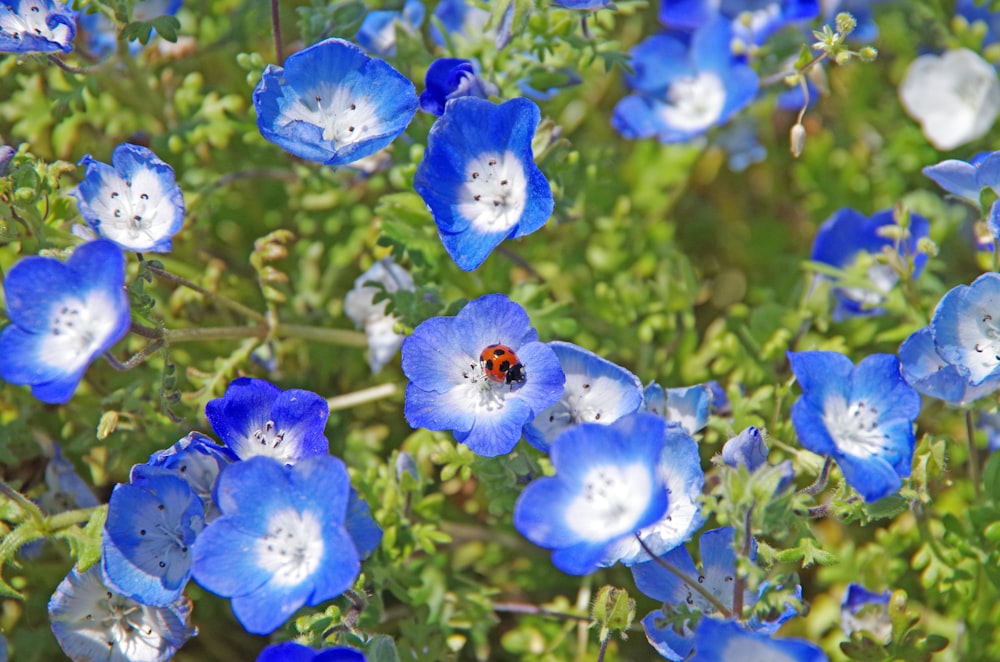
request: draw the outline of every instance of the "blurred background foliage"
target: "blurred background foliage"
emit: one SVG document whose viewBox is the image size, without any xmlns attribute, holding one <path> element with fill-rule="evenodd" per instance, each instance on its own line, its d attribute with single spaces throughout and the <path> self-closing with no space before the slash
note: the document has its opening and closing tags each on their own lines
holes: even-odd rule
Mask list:
<svg viewBox="0 0 1000 662">
<path fill-rule="evenodd" d="M 187 224 L 161 262 L 170 271 L 290 324 L 350 330 L 342 299 L 362 270 L 390 251 L 412 271 L 424 297 L 396 296 L 395 307 L 410 328 L 432 314 L 454 313 L 463 301 L 491 292 L 506 293 L 526 307 L 543 340 L 570 340 L 669 388 L 717 378 L 733 402 L 731 418 L 715 418 L 700 440 L 705 469 L 726 439 L 749 424 L 768 429 L 775 459 L 794 458 L 801 487 L 820 469 L 817 457 L 799 451 L 786 414 L 793 399 L 785 350 L 837 349 L 857 361 L 872 352 L 895 352 L 900 341 L 927 321 L 941 293 L 970 281 L 991 262 L 973 247 L 970 213 L 944 199 L 919 169 L 942 158 L 904 113 L 895 94 L 904 69 L 919 52 L 963 44 L 979 50 L 975 30 L 952 21 L 948 1 L 872 3 L 879 30 L 875 63 L 825 67 L 828 91 L 806 114 L 806 152 L 793 160 L 787 138 L 796 113 L 776 109 L 772 85 L 745 114 L 758 130 L 767 158 L 735 173 L 714 136 L 681 146 L 623 140 L 608 124 L 613 106 L 624 96 L 628 49 L 658 28 L 655 5 L 629 0 L 588 17 L 591 40 L 582 35 L 579 15 L 541 2 L 516 0 L 512 43 L 498 51 L 492 35 L 501 13 L 496 5 L 486 33 L 437 47 L 427 20 L 418 31 L 398 30 L 394 65 L 421 89 L 424 72 L 436 56 L 475 57 L 505 98 L 521 95 L 519 80 L 544 86 L 575 72 L 580 81 L 539 102 L 545 119 L 536 137 L 535 155 L 556 192 L 556 212 L 537 234 L 503 244 L 476 273 L 464 274 L 447 257 L 412 182 L 433 118 L 421 112 L 385 156 L 386 167 L 369 173 L 299 162 L 259 136 L 250 99 L 263 67 L 275 59 L 269 3 L 259 0 L 207 0 L 183 4 L 177 45 L 157 38 L 137 56 L 90 62 L 77 54 L 64 58 L 87 73 L 71 73 L 41 56 L 0 55 L 0 137 L 19 149 L 9 177 L 0 180 L 0 269 L 39 251 L 54 255 L 77 243 L 69 230 L 80 218 L 67 192 L 83 177 L 77 162 L 87 153 L 104 162 L 123 140 L 146 145 L 175 168 L 187 205 Z M 545 462 L 523 443 L 511 458 L 480 459 L 446 435 L 410 429 L 402 415 L 404 380 L 397 360 L 372 376 L 362 347 L 286 338 L 176 343 L 136 370 L 120 373 L 98 361 L 69 405 L 45 406 L 20 387 L 0 387 L 0 467 L 9 486 L 37 497 L 54 440 L 104 501 L 131 466 L 195 429 L 209 431 L 202 408 L 237 375 L 253 375 L 332 398 L 383 384 L 391 396 L 331 413 L 327 430 L 332 452 L 344 458 L 386 536 L 358 583 L 370 602 L 360 609 L 345 599 L 278 632 L 358 643 L 379 632 L 392 636 L 403 659 L 594 659 L 597 637 L 578 620 L 494 610 L 494 605 L 529 604 L 559 613 L 584 614 L 604 583 L 629 589 L 641 615 L 653 608 L 621 566 L 579 580 L 552 570 L 547 553 L 520 538 L 509 519 L 524 478 Z M 840 660 L 839 601 L 846 582 L 904 590 L 923 627 L 951 640 L 939 659 L 1000 659 L 997 546 L 982 534 L 998 507 L 995 493 L 978 500 L 965 474 L 964 420 L 955 409 L 925 401 L 914 477 L 903 494 L 913 502 L 879 514 L 841 499 L 837 516 L 811 522 L 809 535 L 778 520 L 760 522 L 762 557 L 800 576 L 811 613 L 785 630 L 818 641 Z M 832 322 L 828 289 L 811 287 L 810 247 L 819 223 L 844 205 L 870 213 L 897 206 L 927 215 L 938 252 L 919 281 L 891 292 L 887 315 Z M 20 661 L 50 660 L 60 656 L 46 618 L 45 603 L 74 560 L 65 543 L 50 543 L 38 560 L 9 562 L 2 575 L 25 599 L 3 598 L 0 623 Z M 170 328 L 240 325 L 248 322 L 204 296 L 141 272 L 132 258 L 129 277 L 136 316 Z M 316 0 L 279 3 L 286 53 L 331 35 L 352 39 L 365 12 L 401 4 Z M 191 585 L 198 635 L 178 653 L 178 660 L 252 659 L 267 640 L 242 633 L 225 602 Z M 762 75 L 772 74 L 812 36 L 791 29 L 752 61 Z M 645 660 L 655 655 L 636 626 L 609 646 L 608 659 Z M 76 3 L 86 11 L 131 11 L 129 0 Z M 995 133 L 955 153 L 957 159 L 1000 147 Z M 141 349 L 147 341 L 132 336 L 113 350 L 119 360 Z M 402 450 L 415 460 L 416 472 L 397 471 Z"/>
</svg>

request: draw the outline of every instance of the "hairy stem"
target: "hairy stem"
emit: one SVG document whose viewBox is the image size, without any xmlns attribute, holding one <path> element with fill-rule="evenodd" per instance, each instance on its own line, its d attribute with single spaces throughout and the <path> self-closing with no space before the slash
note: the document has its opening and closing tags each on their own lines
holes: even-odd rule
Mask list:
<svg viewBox="0 0 1000 662">
<path fill-rule="evenodd" d="M 975 495 L 978 500 L 981 493 L 978 462 L 978 454 L 975 442 L 975 433 L 972 409 L 965 412 L 965 418 L 968 447 L 968 470 L 969 478 L 973 485 Z"/>
<path fill-rule="evenodd" d="M 109 352 L 105 352 L 104 357 L 115 370 L 122 371 L 133 369 L 147 360 L 167 343 L 163 338 L 159 338 L 147 346 L 124 362 L 120 362 Z"/>
<path fill-rule="evenodd" d="M 155 276 L 163 280 L 185 287 L 202 295 L 235 312 L 251 319 L 262 325 L 267 325 L 267 318 L 259 312 L 223 295 L 208 290 L 180 276 L 169 272 L 164 269 L 145 261 L 145 267 Z"/>
<path fill-rule="evenodd" d="M 735 578 L 733 589 L 733 614 L 735 614 L 738 620 L 742 620 L 745 582 L 744 576 L 737 571 Z M 747 511 L 744 520 L 744 540 L 741 555 L 749 561 L 750 556 L 752 539 L 751 522 L 752 513 L 754 508 L 752 505 Z"/>
<path fill-rule="evenodd" d="M 832 457 L 827 456 L 820 473 L 814 483 L 800 490 L 800 494 L 815 495 L 824 490 L 828 482 L 829 476 L 832 466 Z"/>
<path fill-rule="evenodd" d="M 728 608 L 713 594 L 695 579 L 690 577 L 674 565 L 655 555 L 636 532 L 636 539 L 652 560 L 662 567 L 676 576 L 701 596 L 715 608 L 717 612 L 727 619 L 733 617 L 733 611 Z"/>
</svg>

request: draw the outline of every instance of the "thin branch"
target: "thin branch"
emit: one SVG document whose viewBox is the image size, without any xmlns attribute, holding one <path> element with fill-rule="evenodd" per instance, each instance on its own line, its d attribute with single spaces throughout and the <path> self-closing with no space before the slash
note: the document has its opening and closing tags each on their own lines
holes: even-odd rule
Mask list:
<svg viewBox="0 0 1000 662">
<path fill-rule="evenodd" d="M 185 287 L 201 294 L 226 307 L 263 325 L 269 324 L 267 318 L 261 313 L 225 296 L 208 290 L 182 277 L 167 271 L 146 261 L 145 266 L 155 276 L 172 283 Z"/>
<path fill-rule="evenodd" d="M 549 610 L 539 606 L 526 603 L 495 603 L 492 607 L 493 611 L 499 613 L 507 613 L 537 615 L 555 618 L 561 620 L 591 622 L 593 619 L 589 616 Z"/>
<path fill-rule="evenodd" d="M 159 339 L 163 337 L 163 330 L 157 328 L 147 327 L 138 323 L 133 320 L 130 326 L 130 332 L 134 333 L 139 336 L 151 339 Z"/>
<path fill-rule="evenodd" d="M 334 411 L 346 409 L 369 402 L 392 396 L 398 391 L 398 386 L 394 381 L 364 389 L 350 393 L 332 397 L 327 399 L 327 403 L 330 411 Z"/>
<path fill-rule="evenodd" d="M 745 580 L 744 576 L 737 571 L 734 583 L 733 594 L 733 612 L 739 620 L 742 620 L 744 595 Z M 752 505 L 747 511 L 744 520 L 744 542 L 742 550 L 743 557 L 749 560 L 752 540 L 751 521 L 752 513 L 754 508 Z"/>
<path fill-rule="evenodd" d="M 284 59 L 280 21 L 279 0 L 271 0 L 271 15 L 274 39 L 275 44 L 276 62 L 279 66 L 283 64 Z"/>
<path fill-rule="evenodd" d="M 90 75 L 98 73 L 106 69 L 106 64 L 102 64 L 91 67 L 76 67 L 65 62 L 53 54 L 49 54 L 47 58 L 49 62 L 55 64 L 66 72 L 78 75 Z"/>
<path fill-rule="evenodd" d="M 265 326 L 231 326 L 229 327 L 201 327 L 170 330 L 164 330 L 164 339 L 171 344 L 183 342 L 245 338 L 258 338 L 263 339 L 267 337 L 269 329 Z"/>
<path fill-rule="evenodd" d="M 290 337 L 343 346 L 363 348 L 367 346 L 367 340 L 364 333 L 349 330 L 287 324 L 282 323 L 277 326 L 274 335 L 278 337 Z"/>
<path fill-rule="evenodd" d="M 160 338 L 151 343 L 123 363 L 118 361 L 110 352 L 105 352 L 104 357 L 115 370 L 122 371 L 126 371 L 134 368 L 146 361 L 154 354 L 165 345 L 165 340 Z"/>
<path fill-rule="evenodd" d="M 827 456 L 820 473 L 815 482 L 799 491 L 800 494 L 815 495 L 822 491 L 826 486 L 828 482 L 829 476 L 832 466 L 832 457 Z"/>
</svg>

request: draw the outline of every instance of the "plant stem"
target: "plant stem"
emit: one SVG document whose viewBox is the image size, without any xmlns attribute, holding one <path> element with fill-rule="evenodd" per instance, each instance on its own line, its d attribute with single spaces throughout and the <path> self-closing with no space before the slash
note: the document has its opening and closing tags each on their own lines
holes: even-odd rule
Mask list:
<svg viewBox="0 0 1000 662">
<path fill-rule="evenodd" d="M 815 495 L 822 491 L 826 487 L 832 466 L 832 457 L 827 456 L 820 473 L 814 483 L 799 491 L 802 494 Z"/>
<path fill-rule="evenodd" d="M 601 639 L 601 644 L 597 658 L 597 662 L 603 662 L 606 654 L 610 639 L 610 633 L 609 633 Z"/>
<path fill-rule="evenodd" d="M 19 505 L 32 520 L 37 523 L 44 521 L 44 515 L 37 505 L 12 488 L 3 481 L 0 481 L 0 495 L 2 495 Z"/>
<path fill-rule="evenodd" d="M 735 577 L 733 592 L 733 613 L 738 620 L 742 620 L 744 595 L 745 579 L 738 571 Z M 749 561 L 752 541 L 751 521 L 752 513 L 754 508 L 752 505 L 747 511 L 744 520 L 744 542 L 742 550 L 742 556 Z"/>
<path fill-rule="evenodd" d="M 59 58 L 52 54 L 49 54 L 47 60 L 60 68 L 69 73 L 80 75 L 89 75 L 101 72 L 108 67 L 106 64 L 102 64 L 92 67 L 76 67 L 65 62 Z"/>
<path fill-rule="evenodd" d="M 966 430 L 968 445 L 968 470 L 969 478 L 973 485 L 975 495 L 977 500 L 981 493 L 978 462 L 978 454 L 975 442 L 975 434 L 972 409 L 965 411 Z"/>
<path fill-rule="evenodd" d="M 282 65 L 284 60 L 280 22 L 279 0 L 271 0 L 271 15 L 273 31 L 275 46 L 276 62 L 279 66 Z"/>
<path fill-rule="evenodd" d="M 708 602 L 715 608 L 717 612 L 727 619 L 733 617 L 733 611 L 729 609 L 713 594 L 696 580 L 690 577 L 674 565 L 655 555 L 636 532 L 636 538 L 640 545 L 653 561 L 676 576 L 702 596 Z"/>
<path fill-rule="evenodd" d="M 360 332 L 342 329 L 317 327 L 300 325 L 286 324 L 281 323 L 277 327 L 275 333 L 276 337 L 296 338 L 343 346 L 364 348 L 368 346 L 365 334 Z"/>
<path fill-rule="evenodd" d="M 225 296 L 208 290 L 182 277 L 165 270 L 146 261 L 144 266 L 154 275 L 159 278 L 195 291 L 229 309 L 253 320 L 260 324 L 267 324 L 267 318 L 261 313 Z"/>
<path fill-rule="evenodd" d="M 582 621 L 589 622 L 593 619 L 589 616 L 549 610 L 539 606 L 526 603 L 495 603 L 492 607 L 493 612 L 504 613 L 525 614 L 545 616 L 561 620 L 574 621 Z"/>
<path fill-rule="evenodd" d="M 268 334 L 268 326 L 232 326 L 230 327 L 200 327 L 180 329 L 164 329 L 164 340 L 171 344 L 175 343 L 195 341 L 246 338 L 254 337 L 264 339 Z"/>
<path fill-rule="evenodd" d="M 327 399 L 327 403 L 330 411 L 334 411 L 346 409 L 362 404 L 394 395 L 398 389 L 396 382 L 389 382 L 387 383 L 378 385 L 350 393 L 332 397 Z"/>
<path fill-rule="evenodd" d="M 104 354 L 105 359 L 110 363 L 115 370 L 122 371 L 126 371 L 136 367 L 150 358 L 155 353 L 165 345 L 165 340 L 161 338 L 151 343 L 142 350 L 131 357 L 123 363 L 118 361 L 109 351 Z"/>
</svg>

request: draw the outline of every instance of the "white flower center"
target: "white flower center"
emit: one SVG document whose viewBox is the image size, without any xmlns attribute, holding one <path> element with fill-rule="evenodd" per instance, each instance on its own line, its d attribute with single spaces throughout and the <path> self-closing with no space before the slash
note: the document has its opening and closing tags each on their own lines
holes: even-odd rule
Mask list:
<svg viewBox="0 0 1000 662">
<path fill-rule="evenodd" d="M 879 411 L 863 400 L 848 404 L 841 396 L 831 396 L 824 403 L 823 420 L 830 434 L 840 451 L 858 457 L 870 457 L 884 452 L 888 436 L 879 427 Z"/>
<path fill-rule="evenodd" d="M 355 143 L 376 135 L 382 130 L 382 123 L 376 112 L 376 108 L 367 98 L 356 96 L 353 90 L 344 86 L 324 85 L 316 88 L 308 93 L 312 97 L 296 97 L 283 114 L 281 125 L 285 126 L 293 121 L 302 121 L 322 128 L 322 139 L 340 145 Z"/>
<path fill-rule="evenodd" d="M 859 304 L 864 309 L 876 307 L 884 301 L 886 296 L 892 289 L 898 280 L 898 274 L 890 265 L 876 262 L 868 268 L 867 275 L 872 287 L 852 286 L 839 288 L 843 295 Z"/>
<path fill-rule="evenodd" d="M 167 236 L 176 213 L 176 209 L 157 173 L 151 170 L 138 170 L 130 181 L 116 174 L 109 173 L 105 176 L 104 185 L 97 195 L 87 201 L 99 218 L 101 235 L 136 251 L 152 246 Z"/>
<path fill-rule="evenodd" d="M 296 586 L 314 574 L 319 566 L 324 554 L 324 547 L 321 524 L 311 511 L 300 512 L 294 509 L 286 509 L 270 515 L 266 534 L 255 542 L 255 549 L 257 565 L 273 575 L 272 581 L 281 586 Z"/>
<path fill-rule="evenodd" d="M 639 463 L 626 466 L 606 465 L 591 468 L 584 480 L 582 490 L 569 505 L 565 513 L 565 521 L 571 529 L 586 539 L 593 540 L 608 539 L 635 530 L 635 524 L 647 507 L 652 487 L 652 480 L 648 469 Z"/>
<path fill-rule="evenodd" d="M 521 383 L 508 384 L 494 381 L 487 375 L 481 364 L 477 363 L 470 363 L 469 369 L 462 372 L 462 378 L 467 381 L 459 388 L 464 388 L 464 394 L 473 407 L 488 412 L 493 412 L 504 408 L 506 395 L 521 387 Z"/>
<path fill-rule="evenodd" d="M 34 35 L 54 42 L 63 43 L 67 41 L 69 27 L 61 23 L 57 24 L 55 29 L 49 29 L 47 21 L 49 15 L 39 4 L 30 4 L 25 12 L 22 4 L 22 14 L 15 13 L 5 4 L 0 4 L 0 33 L 9 33 L 15 41 L 21 40 L 24 35 Z"/>
<path fill-rule="evenodd" d="M 702 72 L 693 77 L 681 78 L 673 81 L 667 91 L 667 103 L 661 112 L 662 118 L 668 126 L 681 130 L 694 131 L 708 128 L 717 121 L 725 105 L 726 93 L 724 85 L 716 74 L 709 72 Z"/>
<path fill-rule="evenodd" d="M 458 193 L 458 211 L 478 232 L 497 233 L 507 231 L 519 222 L 527 202 L 527 179 L 520 159 L 511 150 L 503 153 L 484 153 L 468 162 L 465 172 L 466 180 Z"/>
<path fill-rule="evenodd" d="M 102 344 L 114 330 L 117 320 L 116 307 L 108 295 L 99 291 L 90 291 L 84 300 L 73 297 L 66 298 L 52 308 L 52 316 L 50 320 L 49 335 L 42 340 L 39 352 L 39 360 L 51 366 L 59 366 L 67 372 L 73 372 L 90 361 Z"/>
</svg>

